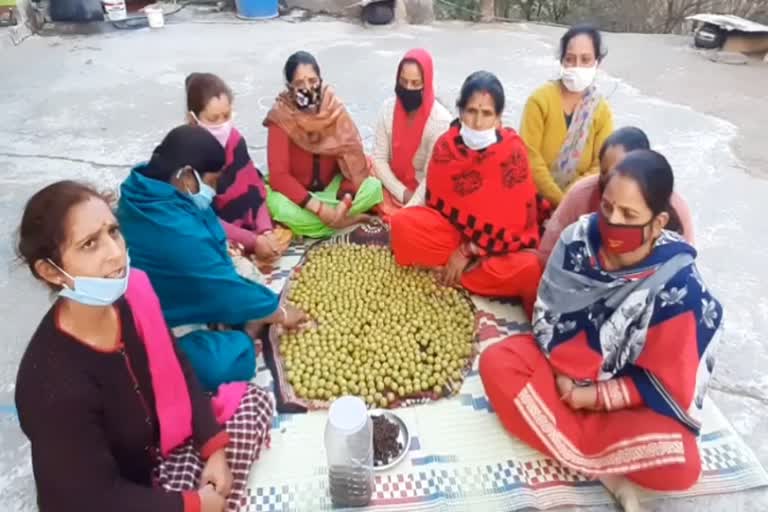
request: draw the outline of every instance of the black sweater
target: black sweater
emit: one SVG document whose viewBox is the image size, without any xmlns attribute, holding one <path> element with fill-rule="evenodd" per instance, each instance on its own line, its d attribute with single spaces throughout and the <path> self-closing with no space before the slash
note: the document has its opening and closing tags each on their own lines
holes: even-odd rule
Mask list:
<svg viewBox="0 0 768 512">
<path fill-rule="evenodd" d="M 24 354 L 17 377 L 16 400 L 21 427 L 31 442 L 33 466 L 40 512 L 188 512 L 199 510 L 199 499 L 196 493 L 170 493 L 152 487 L 151 475 L 159 453 L 159 426 L 147 355 L 143 344 L 136 331 L 131 311 L 124 298 L 116 304 L 120 320 L 121 342 L 113 352 L 100 351 L 65 333 L 57 325 L 57 305 L 53 306 L 41 322 Z M 204 457 L 226 445 L 226 435 L 216 421 L 208 396 L 204 394 L 185 357 L 176 350 L 186 379 L 192 406 L 194 440 Z"/>
</svg>

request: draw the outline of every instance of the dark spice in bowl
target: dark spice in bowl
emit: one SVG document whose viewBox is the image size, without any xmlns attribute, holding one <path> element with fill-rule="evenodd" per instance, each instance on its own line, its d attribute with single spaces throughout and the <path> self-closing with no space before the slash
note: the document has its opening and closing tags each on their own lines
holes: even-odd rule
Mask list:
<svg viewBox="0 0 768 512">
<path fill-rule="evenodd" d="M 398 439 L 400 432 L 400 426 L 396 423 L 391 421 L 382 414 L 377 416 L 372 416 L 373 430 L 374 460 L 374 466 L 380 466 L 388 464 L 402 453 L 403 447 L 402 443 Z"/>
</svg>

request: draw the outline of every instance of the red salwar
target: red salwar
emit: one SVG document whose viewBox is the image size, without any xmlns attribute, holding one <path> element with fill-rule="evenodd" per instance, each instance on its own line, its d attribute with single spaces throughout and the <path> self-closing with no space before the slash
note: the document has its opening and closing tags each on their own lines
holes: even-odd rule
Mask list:
<svg viewBox="0 0 768 512">
<path fill-rule="evenodd" d="M 407 207 L 391 217 L 391 247 L 398 265 L 431 268 L 444 266 L 463 242 L 462 234 L 439 212 L 429 207 Z M 497 297 L 519 297 L 529 317 L 535 301 L 542 268 L 534 251 L 519 251 L 503 254 L 480 257 L 477 265 L 462 275 L 461 283 L 464 288 L 477 295 Z"/>
<path fill-rule="evenodd" d="M 560 399 L 552 367 L 532 335 L 519 335 L 498 343 L 486 349 L 480 359 L 480 374 L 490 401 L 505 428 L 525 443 L 576 471 L 595 477 L 606 475 L 622 475 L 641 487 L 661 491 L 687 490 L 696 483 L 701 473 L 701 461 L 695 435 L 679 422 L 643 406 L 607 412 L 580 411 L 574 410 Z M 636 402 L 635 397 L 630 397 L 630 402 Z"/>
<path fill-rule="evenodd" d="M 403 209 L 404 205 L 399 201 L 384 187 L 382 187 L 383 197 L 383 201 L 372 210 L 386 222 L 390 222 L 391 217 Z M 371 173 L 372 176 L 376 177 L 376 173 Z"/>
</svg>

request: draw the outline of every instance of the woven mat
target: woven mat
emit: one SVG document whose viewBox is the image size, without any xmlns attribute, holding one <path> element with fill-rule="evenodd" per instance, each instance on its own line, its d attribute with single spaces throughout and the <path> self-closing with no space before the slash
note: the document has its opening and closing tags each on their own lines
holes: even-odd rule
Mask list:
<svg viewBox="0 0 768 512">
<path fill-rule="evenodd" d="M 612 503 L 611 498 L 598 483 L 590 481 L 526 446 L 506 433 L 493 412 L 482 387 L 476 361 L 458 396 L 432 403 L 396 410 L 409 427 L 413 440 L 407 459 L 388 472 L 377 474 L 376 488 L 371 506 L 363 510 L 386 511 L 510 511 L 530 507 L 541 509 L 567 505 L 587 506 Z M 332 509 L 328 492 L 323 439 L 326 411 L 314 411 L 306 414 L 278 415 L 273 422 L 271 449 L 263 451 L 250 476 L 247 505 L 239 512 L 318 512 Z M 676 495 L 682 497 L 735 492 L 768 485 L 768 475 L 714 404 L 710 400 L 705 404 L 703 434 L 699 440 L 704 468 L 702 479 L 693 489 Z M 482 314 L 479 336 L 480 350 L 510 335 L 528 331 L 530 327 L 519 305 L 512 301 L 493 301 L 475 297 L 474 302 Z M 266 285 L 279 292 L 308 245 L 296 242 L 291 248 L 278 269 L 266 278 Z M 256 384 L 273 390 L 273 380 L 260 355 Z"/>
</svg>

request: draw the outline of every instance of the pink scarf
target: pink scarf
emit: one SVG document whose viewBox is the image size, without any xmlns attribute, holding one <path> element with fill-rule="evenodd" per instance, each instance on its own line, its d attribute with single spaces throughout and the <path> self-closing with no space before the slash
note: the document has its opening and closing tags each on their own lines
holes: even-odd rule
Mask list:
<svg viewBox="0 0 768 512">
<path fill-rule="evenodd" d="M 188 387 L 181 366 L 174 349 L 174 343 L 162 313 L 161 306 L 148 277 L 143 271 L 131 268 L 126 298 L 132 312 L 137 333 L 145 345 L 155 398 L 156 410 L 160 426 L 160 445 L 163 456 L 167 456 L 172 450 L 186 442 L 193 435 L 192 410 Z M 247 388 L 247 383 L 239 382 L 221 385 L 217 394 L 212 400 L 212 407 L 218 421 L 221 425 L 234 415 Z"/>
</svg>

